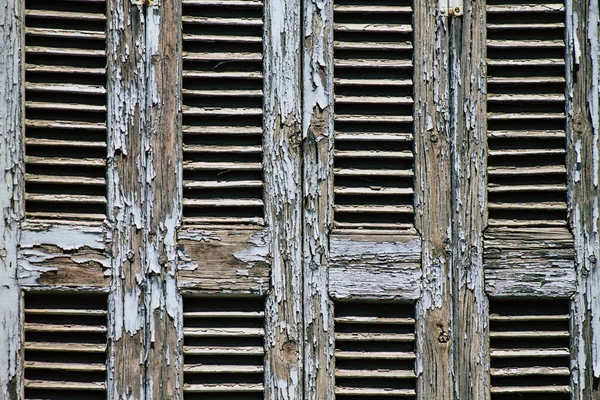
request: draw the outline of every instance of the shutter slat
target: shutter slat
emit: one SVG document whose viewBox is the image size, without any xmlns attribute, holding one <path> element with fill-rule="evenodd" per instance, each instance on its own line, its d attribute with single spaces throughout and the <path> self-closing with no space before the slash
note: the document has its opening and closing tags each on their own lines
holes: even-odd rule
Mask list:
<svg viewBox="0 0 600 400">
<path fill-rule="evenodd" d="M 415 390 L 409 389 L 376 388 L 358 388 L 336 387 L 335 392 L 336 395 L 370 396 L 377 396 L 410 397 L 415 396 L 416 393 Z"/>
<path fill-rule="evenodd" d="M 262 27 L 263 23 L 261 18 L 217 18 L 188 16 L 184 16 L 182 19 L 183 23 L 193 24 L 208 25 L 213 25 L 236 26 L 243 27 L 245 26 Z"/>
<path fill-rule="evenodd" d="M 40 369 L 47 370 L 70 371 L 78 371 L 82 372 L 91 371 L 98 371 L 103 372 L 107 370 L 105 364 L 92 364 L 70 363 L 47 362 L 31 361 L 26 361 L 23 366 L 27 369 Z"/>
<path fill-rule="evenodd" d="M 61 391 L 69 391 L 73 390 L 82 391 L 106 391 L 106 384 L 103 382 L 84 382 L 52 381 L 24 379 L 24 384 L 26 391 L 31 389 Z"/>
<path fill-rule="evenodd" d="M 509 4 L 487 5 L 487 13 L 557 13 L 564 12 L 564 5 L 559 3 L 554 4 L 548 3 L 538 4 L 533 3 L 529 4 Z"/>
<path fill-rule="evenodd" d="M 397 13 L 408 14 L 412 13 L 412 7 L 408 6 L 376 5 L 370 5 L 358 4 L 346 5 L 334 4 L 334 13 L 356 13 L 360 14 L 379 13 L 387 14 L 390 13 Z"/>
<path fill-rule="evenodd" d="M 106 19 L 105 14 L 101 13 L 87 12 L 83 13 L 79 12 L 63 11 L 59 11 L 51 9 L 35 10 L 26 8 L 25 12 L 25 16 L 32 17 L 48 19 L 71 20 L 84 21 L 82 22 L 91 21 L 105 21 Z M 98 3 L 105 3 L 103 1 Z"/>
<path fill-rule="evenodd" d="M 366 32 L 387 33 L 412 33 L 412 26 L 409 24 L 385 24 L 353 23 L 334 23 L 334 31 L 359 32 L 368 33 Z"/>
</svg>

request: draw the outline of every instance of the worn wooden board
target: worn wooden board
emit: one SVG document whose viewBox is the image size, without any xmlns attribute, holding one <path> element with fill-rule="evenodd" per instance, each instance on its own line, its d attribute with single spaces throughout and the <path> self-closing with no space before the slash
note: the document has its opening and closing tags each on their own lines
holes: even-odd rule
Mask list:
<svg viewBox="0 0 600 400">
<path fill-rule="evenodd" d="M 178 285 L 183 290 L 221 293 L 254 293 L 263 294 L 267 292 L 270 282 L 270 251 L 267 240 L 267 234 L 264 229 L 238 230 L 223 230 L 219 231 L 190 228 L 185 228 L 179 232 L 178 239 L 179 264 L 178 279 Z"/>
<path fill-rule="evenodd" d="M 23 2 L 15 1 L 1 5 L 0 10 L 0 34 L 4 43 L 0 48 L 0 94 L 3 102 L 0 112 L 0 300 L 0 364 L 0 392 L 12 399 L 22 398 L 20 347 L 21 341 L 20 292 L 17 280 L 17 251 L 19 224 L 24 212 L 24 175 L 22 132 L 23 121 L 22 104 L 23 99 L 22 88 L 22 61 L 21 51 L 23 44 L 22 28 L 23 21 L 22 12 Z"/>
<path fill-rule="evenodd" d="M 98 226 L 85 226 L 70 224 L 55 224 L 33 223 L 22 224 L 18 255 L 18 278 L 21 286 L 38 286 L 53 285 L 67 287 L 96 287 L 108 286 L 111 277 L 110 234 L 106 227 Z"/>
</svg>

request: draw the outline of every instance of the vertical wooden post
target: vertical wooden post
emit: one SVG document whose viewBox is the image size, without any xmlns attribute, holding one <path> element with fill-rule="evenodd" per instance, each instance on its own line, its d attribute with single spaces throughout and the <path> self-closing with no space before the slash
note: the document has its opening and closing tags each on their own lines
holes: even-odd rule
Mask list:
<svg viewBox="0 0 600 400">
<path fill-rule="evenodd" d="M 108 109 L 108 214 L 113 231 L 112 257 L 112 276 L 108 308 L 109 322 L 108 399 L 133 398 L 144 399 L 145 356 L 144 352 L 145 334 L 144 266 L 145 260 L 144 242 L 146 225 L 145 218 L 145 152 L 142 146 L 142 138 L 146 129 L 145 36 L 145 18 L 143 6 L 133 4 L 128 0 L 110 0 L 107 7 L 108 29 L 107 39 L 108 61 L 107 77 Z"/>
<path fill-rule="evenodd" d="M 574 400 L 586 400 L 597 399 L 600 395 L 597 383 L 600 376 L 600 267 L 600 239 L 599 235 L 600 213 L 600 102 L 599 98 L 600 82 L 600 26 L 598 0 L 566 0 L 567 71 L 566 75 L 567 119 L 567 169 L 570 224 L 575 240 L 577 287 L 572 304 L 572 321 L 571 334 L 573 343 L 572 362 L 572 388 Z"/>
<path fill-rule="evenodd" d="M 176 266 L 177 260 L 176 233 L 181 220 L 182 202 L 181 99 L 181 31 L 180 27 L 181 5 L 180 0 L 163 0 L 146 7 L 146 72 L 148 125 L 145 138 L 146 174 L 145 186 L 146 192 L 146 212 L 148 223 L 146 242 L 146 324 L 149 331 L 146 337 L 146 399 L 179 399 L 183 397 L 183 347 L 183 331 L 182 300 L 176 284 Z"/>
<path fill-rule="evenodd" d="M 334 398 L 334 381 L 333 306 L 328 293 L 329 233 L 332 225 L 333 175 L 333 0 L 304 0 L 303 5 L 304 14 L 303 29 L 303 156 L 304 218 L 303 222 L 304 318 L 305 357 L 304 362 L 304 397 L 311 400 L 330 399 Z"/>
<path fill-rule="evenodd" d="M 301 143 L 300 30 L 300 16 L 301 8 L 299 0 L 267 0 L 265 5 L 264 56 L 264 108 L 263 139 L 265 190 L 265 220 L 270 233 L 271 275 L 272 290 L 267 299 L 265 382 L 265 399 L 301 399 L 303 395 L 303 373 L 302 246 Z"/>
<path fill-rule="evenodd" d="M 452 204 L 452 272 L 454 277 L 453 298 L 454 306 L 453 323 L 455 387 L 455 398 L 463 400 L 484 400 L 489 398 L 489 373 L 487 340 L 488 322 L 488 303 L 484 288 L 483 253 L 483 233 L 486 223 L 486 170 L 487 166 L 486 147 L 486 105 L 485 101 L 486 81 L 486 39 L 485 4 L 480 2 L 465 1 L 462 17 L 452 17 L 450 22 L 451 74 L 450 86 L 451 102 Z"/>
<path fill-rule="evenodd" d="M 3 103 L 0 109 L 0 289 L 0 395 L 12 400 L 22 398 L 20 349 L 21 343 L 20 291 L 17 280 L 17 247 L 19 235 L 19 224 L 23 215 L 24 168 L 23 161 L 22 126 L 22 66 L 23 36 L 22 27 L 23 17 L 21 1 L 9 1 L 0 6 L 0 36 L 2 40 L 0 47 L 0 97 Z"/>
<path fill-rule="evenodd" d="M 415 179 L 415 225 L 422 237 L 423 292 L 416 308 L 417 352 L 416 372 L 418 379 L 417 388 L 419 399 L 428 400 L 438 399 L 446 400 L 453 398 L 452 349 L 451 327 L 452 315 L 452 305 L 451 296 L 452 288 L 450 240 L 451 224 L 451 172 L 449 122 L 449 88 L 448 37 L 447 16 L 440 12 L 437 1 L 415 1 L 414 6 L 414 84 Z"/>
</svg>

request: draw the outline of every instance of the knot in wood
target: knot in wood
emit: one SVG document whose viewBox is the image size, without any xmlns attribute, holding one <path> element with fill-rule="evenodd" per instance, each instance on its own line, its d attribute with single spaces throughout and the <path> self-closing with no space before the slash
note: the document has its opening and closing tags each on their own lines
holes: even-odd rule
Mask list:
<svg viewBox="0 0 600 400">
<path fill-rule="evenodd" d="M 437 143 L 438 141 L 438 135 L 434 133 L 433 132 L 430 136 L 430 141 L 433 143 Z"/>
<path fill-rule="evenodd" d="M 446 344 L 449 342 L 450 338 L 448 334 L 442 325 L 438 325 L 438 342 L 441 344 Z"/>
<path fill-rule="evenodd" d="M 588 124 L 587 120 L 584 115 L 580 114 L 577 114 L 574 119 L 573 124 L 573 129 L 575 133 L 579 135 L 583 135 L 586 130 Z"/>
<path fill-rule="evenodd" d="M 296 341 L 290 340 L 288 340 L 283 344 L 282 349 L 283 360 L 287 363 L 291 364 L 295 363 L 298 357 L 298 345 Z"/>
</svg>

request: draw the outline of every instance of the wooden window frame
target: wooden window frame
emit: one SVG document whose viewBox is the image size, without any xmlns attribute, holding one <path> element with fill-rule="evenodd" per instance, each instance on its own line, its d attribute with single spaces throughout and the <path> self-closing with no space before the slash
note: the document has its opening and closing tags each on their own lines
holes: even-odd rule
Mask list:
<svg viewBox="0 0 600 400">
<path fill-rule="evenodd" d="M 51 290 L 107 291 L 109 295 L 108 398 L 183 398 L 182 291 L 267 293 L 265 398 L 333 398 L 333 298 L 387 298 L 416 302 L 418 398 L 423 399 L 485 399 L 489 396 L 487 324 L 488 307 L 484 271 L 484 229 L 486 225 L 485 4 L 465 1 L 463 15 L 450 18 L 438 11 L 438 1 L 415 2 L 415 227 L 419 236 L 330 237 L 332 222 L 332 1 L 268 0 L 265 5 L 265 95 L 264 152 L 266 229 L 261 239 L 250 235 L 229 240 L 215 240 L 214 231 L 178 232 L 181 221 L 181 66 L 179 61 L 181 4 L 178 0 L 143 1 L 108 0 L 108 151 L 107 160 L 108 192 L 107 225 L 24 222 L 23 83 L 23 1 L 9 1 L 0 12 L 0 30 L 5 44 L 0 48 L 0 161 L 0 361 L 0 393 L 8 399 L 22 399 L 22 290 Z M 599 222 L 598 150 L 600 146 L 598 0 L 566 0 L 567 157 L 569 224 L 574 237 L 575 279 L 571 318 L 572 356 L 572 399 L 583 400 L 598 398 L 597 380 L 600 376 L 600 304 L 597 300 L 600 279 L 596 266 L 600 253 L 597 231 Z M 227 268 L 270 268 L 271 285 L 255 285 L 243 276 L 228 288 L 207 280 L 207 288 L 190 282 L 184 263 L 194 263 L 185 249 L 199 245 L 198 258 L 206 241 L 218 243 L 216 263 L 240 251 L 250 256 Z M 381 283 L 364 295 L 335 274 L 352 274 L 350 258 L 403 268 L 413 257 L 420 267 L 394 281 L 389 295 L 384 274 L 375 276 Z M 79 253 L 93 259 L 91 268 L 82 267 L 73 256 Z M 324 77 L 322 86 L 314 84 L 316 76 Z M 286 33 L 284 41 L 272 21 Z M 389 258 L 377 262 L 381 251 Z"/>
</svg>

